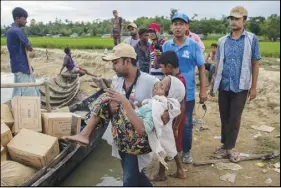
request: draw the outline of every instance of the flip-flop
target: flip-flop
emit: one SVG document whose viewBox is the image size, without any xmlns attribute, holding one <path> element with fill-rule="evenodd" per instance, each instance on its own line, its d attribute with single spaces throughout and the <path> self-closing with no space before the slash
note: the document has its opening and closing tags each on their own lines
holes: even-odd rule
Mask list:
<svg viewBox="0 0 281 188">
<path fill-rule="evenodd" d="M 160 176 L 157 174 L 149 178 L 151 182 L 152 181 L 157 182 L 162 181 L 166 181 L 167 180 L 167 176 Z"/>
</svg>

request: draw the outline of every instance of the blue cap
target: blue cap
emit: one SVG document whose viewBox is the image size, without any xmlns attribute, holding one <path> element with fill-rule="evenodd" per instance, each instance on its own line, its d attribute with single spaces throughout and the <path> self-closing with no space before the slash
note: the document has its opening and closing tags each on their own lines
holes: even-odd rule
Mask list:
<svg viewBox="0 0 281 188">
<path fill-rule="evenodd" d="M 186 15 L 182 13 L 175 13 L 173 17 L 172 18 L 172 22 L 176 19 L 180 19 L 184 21 L 185 23 L 189 23 L 189 17 Z"/>
</svg>

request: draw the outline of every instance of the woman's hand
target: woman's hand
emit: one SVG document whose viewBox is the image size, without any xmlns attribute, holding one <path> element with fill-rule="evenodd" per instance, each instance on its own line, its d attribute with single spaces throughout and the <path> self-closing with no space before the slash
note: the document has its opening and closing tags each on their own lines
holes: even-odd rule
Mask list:
<svg viewBox="0 0 281 188">
<path fill-rule="evenodd" d="M 108 88 L 110 89 L 106 89 L 104 90 L 109 98 L 110 98 L 111 101 L 114 101 L 118 103 L 123 105 L 129 102 L 127 98 L 116 91 L 112 89 Z"/>
</svg>

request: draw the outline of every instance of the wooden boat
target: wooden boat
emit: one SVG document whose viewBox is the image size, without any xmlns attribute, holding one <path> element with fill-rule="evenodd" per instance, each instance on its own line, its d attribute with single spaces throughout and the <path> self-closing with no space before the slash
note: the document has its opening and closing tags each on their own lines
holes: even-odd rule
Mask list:
<svg viewBox="0 0 281 188">
<path fill-rule="evenodd" d="M 20 186 L 59 186 L 62 180 L 81 162 L 92 152 L 93 152 L 97 145 L 101 139 L 107 127 L 109 122 L 102 122 L 102 126 L 96 129 L 91 136 L 90 143 L 87 147 L 82 146 L 79 144 L 72 143 L 64 141 L 60 141 L 61 152 L 50 164 L 45 167 L 41 169 L 22 185 Z M 88 104 L 93 101 L 102 93 L 102 89 L 91 96 L 81 101 L 81 102 L 70 107 L 70 111 L 74 113 L 78 112 L 82 112 L 89 113 Z M 79 101 L 79 99 L 76 100 Z M 86 96 L 81 96 L 84 97 Z"/>
<path fill-rule="evenodd" d="M 75 75 L 59 75 L 51 79 L 50 80 L 50 103 L 52 108 L 60 108 L 69 105 L 73 100 L 79 92 L 80 86 L 79 76 L 74 74 Z M 41 102 L 44 107 L 46 104 L 45 89 L 46 88 L 42 87 L 40 88 L 41 98 Z"/>
</svg>

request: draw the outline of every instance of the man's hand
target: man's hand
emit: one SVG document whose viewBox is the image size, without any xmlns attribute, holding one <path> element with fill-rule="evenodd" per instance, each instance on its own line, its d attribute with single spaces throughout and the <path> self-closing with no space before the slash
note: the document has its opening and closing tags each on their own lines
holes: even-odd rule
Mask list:
<svg viewBox="0 0 281 188">
<path fill-rule="evenodd" d="M 207 93 L 204 89 L 204 91 L 200 91 L 199 95 L 200 103 L 204 103 L 207 99 Z"/>
<path fill-rule="evenodd" d="M 256 92 L 256 88 L 251 88 L 249 92 L 249 101 L 250 101 L 256 98 L 257 93 Z"/>
<path fill-rule="evenodd" d="M 169 120 L 169 115 L 168 111 L 165 111 L 161 117 L 162 122 L 163 120 L 164 125 L 165 125 L 169 122 L 170 118 Z"/>
<path fill-rule="evenodd" d="M 161 51 L 157 49 L 155 49 L 154 52 L 156 56 L 161 56 Z"/>
<path fill-rule="evenodd" d="M 110 88 L 108 89 L 104 89 L 104 90 L 109 98 L 110 98 L 110 100 L 114 101 L 120 104 L 124 104 L 128 102 L 129 102 L 127 98 L 123 95 L 122 95 L 116 91 Z"/>
</svg>

